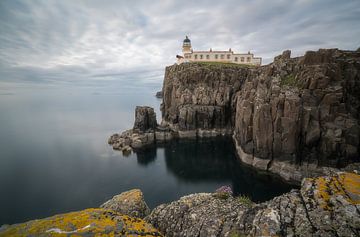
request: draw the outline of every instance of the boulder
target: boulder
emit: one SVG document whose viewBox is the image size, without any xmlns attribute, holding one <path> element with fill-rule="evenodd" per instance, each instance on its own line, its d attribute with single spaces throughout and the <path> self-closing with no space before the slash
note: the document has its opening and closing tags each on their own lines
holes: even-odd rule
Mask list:
<svg viewBox="0 0 360 237">
<path fill-rule="evenodd" d="M 128 215 L 132 217 L 143 218 L 149 214 L 150 210 L 146 203 L 144 199 L 143 193 L 138 189 L 134 189 L 127 191 L 115 196 L 111 199 L 101 205 L 100 207 L 106 209 L 115 211 L 124 214 Z"/>
<path fill-rule="evenodd" d="M 0 236 L 10 236 L 14 237 L 21 236 L 72 236 L 162 236 L 162 234 L 151 225 L 142 220 L 142 219 L 130 217 L 113 211 L 102 209 L 85 209 L 85 210 L 56 215 L 54 216 L 42 219 L 29 221 L 24 223 L 5 226 L 0 228 Z"/>
</svg>

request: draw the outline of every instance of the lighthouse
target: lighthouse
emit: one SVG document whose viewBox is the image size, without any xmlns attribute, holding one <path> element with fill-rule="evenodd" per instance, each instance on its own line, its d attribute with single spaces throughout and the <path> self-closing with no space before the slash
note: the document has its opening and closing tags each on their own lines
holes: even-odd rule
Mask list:
<svg viewBox="0 0 360 237">
<path fill-rule="evenodd" d="M 205 50 L 199 51 L 194 51 L 191 46 L 191 42 L 187 35 L 183 41 L 182 50 L 183 55 L 176 55 L 177 60 L 177 64 L 195 62 L 217 62 L 226 63 L 241 64 L 257 66 L 261 66 L 262 58 L 260 57 L 255 57 L 254 54 L 249 51 L 246 53 L 236 53 L 230 48 L 227 50 L 222 50 L 218 51 L 210 49 L 209 51 Z"/>
<path fill-rule="evenodd" d="M 187 35 L 186 37 L 183 41 L 182 51 L 184 55 L 187 53 L 191 53 L 192 49 L 191 46 L 191 42 L 189 38 L 188 37 Z"/>
</svg>

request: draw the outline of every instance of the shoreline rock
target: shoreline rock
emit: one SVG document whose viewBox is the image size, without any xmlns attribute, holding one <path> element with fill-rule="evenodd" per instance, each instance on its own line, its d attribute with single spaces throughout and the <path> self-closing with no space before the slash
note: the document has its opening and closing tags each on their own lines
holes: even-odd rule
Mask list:
<svg viewBox="0 0 360 237">
<path fill-rule="evenodd" d="M 131 153 L 133 150 L 140 149 L 146 146 L 153 145 L 157 143 L 163 143 L 178 138 L 212 137 L 221 136 L 230 136 L 232 132 L 230 129 L 225 128 L 182 130 L 178 127 L 163 123 L 162 125 L 157 125 L 156 119 L 156 115 L 153 108 L 146 106 L 137 106 L 135 112 L 135 120 L 133 129 L 126 130 L 120 134 L 112 134 L 108 140 L 108 144 L 112 145 L 114 150 L 120 150 L 124 153 L 129 152 Z"/>
<path fill-rule="evenodd" d="M 160 99 L 163 98 L 163 92 L 161 91 L 157 91 L 159 92 L 156 92 L 155 96 Z"/>
<path fill-rule="evenodd" d="M 137 218 L 143 218 L 149 214 L 150 214 L 150 210 L 145 201 L 144 198 L 143 194 L 140 189 L 133 189 L 128 191 L 127 191 L 115 196 L 111 199 L 102 204 L 100 207 L 105 209 L 114 211 Z"/>
<path fill-rule="evenodd" d="M 240 236 L 244 235 L 255 236 L 357 236 L 360 232 L 360 176 L 354 173 L 333 172 L 328 176 L 304 179 L 300 190 L 293 190 L 266 202 L 255 204 L 249 204 L 240 198 L 204 193 L 193 194 L 183 197 L 176 201 L 156 207 L 146 219 L 167 236 Z"/>
<path fill-rule="evenodd" d="M 0 229 L 0 237 L 10 236 L 14 237 L 27 236 L 89 236 L 164 236 L 150 224 L 141 219 L 131 217 L 112 211 L 99 208 L 90 208 L 85 210 L 56 215 L 42 219 L 28 221 L 28 222 L 18 224 L 3 226 Z"/>
</svg>

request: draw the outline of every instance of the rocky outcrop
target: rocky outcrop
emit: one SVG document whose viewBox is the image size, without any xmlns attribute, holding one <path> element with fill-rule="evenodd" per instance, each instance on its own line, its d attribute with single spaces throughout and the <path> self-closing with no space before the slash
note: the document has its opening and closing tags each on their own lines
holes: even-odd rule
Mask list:
<svg viewBox="0 0 360 237">
<path fill-rule="evenodd" d="M 164 142 L 169 140 L 178 135 L 168 127 L 158 126 L 156 119 L 156 114 L 153 108 L 146 106 L 137 106 L 135 110 L 135 120 L 133 129 L 126 130 L 120 134 L 117 133 L 112 135 L 108 140 L 108 144 L 112 145 L 113 149 L 118 150 L 122 150 L 125 155 L 131 153 L 133 149 L 139 149 L 145 146 L 154 144 L 156 142 Z"/>
<path fill-rule="evenodd" d="M 343 167 L 353 162 L 359 162 L 360 138 L 360 128 L 359 123 L 360 109 L 360 52 L 334 49 L 310 51 L 301 57 L 291 59 L 289 50 L 276 57 L 273 63 L 260 67 L 254 67 L 225 64 L 191 63 L 170 66 L 166 68 L 163 89 L 164 96 L 161 108 L 163 120 L 162 125 L 168 126 L 182 136 L 198 136 L 202 134 L 216 135 L 232 133 L 240 159 L 244 162 L 258 168 L 276 173 L 289 181 L 300 182 L 302 178 L 323 174 L 322 167 Z"/>
<path fill-rule="evenodd" d="M 86 209 L 81 211 L 62 214 L 57 215 L 43 219 L 30 221 L 25 223 L 3 226 L 0 229 L 0 237 L 10 236 L 14 237 L 21 236 L 103 236 L 163 236 L 160 232 L 144 221 L 142 219 L 130 217 L 113 211 L 102 209 Z"/>
<path fill-rule="evenodd" d="M 134 124 L 133 131 L 138 132 L 142 132 L 151 131 L 155 130 L 157 126 L 156 115 L 153 108 L 146 106 L 137 106 L 135 110 L 135 120 Z"/>
<path fill-rule="evenodd" d="M 159 92 L 156 92 L 155 96 L 158 98 L 163 98 L 163 92 L 161 91 L 157 91 Z"/>
<path fill-rule="evenodd" d="M 126 130 L 120 134 L 117 133 L 110 136 L 108 140 L 108 144 L 112 145 L 113 149 L 122 151 L 124 155 L 130 154 L 135 149 L 140 149 L 146 146 L 169 141 L 175 138 L 196 137 L 196 136 L 203 137 L 214 137 L 214 136 L 231 134 L 231 130 L 217 126 L 220 128 L 209 128 L 208 124 L 220 124 L 223 122 L 214 119 L 220 111 L 211 107 L 195 107 L 182 108 L 182 113 L 184 117 L 180 120 L 181 127 L 184 127 L 184 130 L 180 130 L 176 127 L 165 125 L 157 125 L 156 119 L 156 115 L 153 108 L 145 106 L 137 106 L 135 112 L 135 121 L 133 129 Z M 203 125 L 203 129 L 190 129 L 196 126 L 189 124 L 187 117 L 192 115 L 190 114 L 197 114 L 198 117 L 201 116 Z M 189 131 L 185 129 L 189 128 Z"/>
<path fill-rule="evenodd" d="M 143 218 L 149 214 L 150 214 L 150 210 L 146 203 L 145 204 L 143 193 L 138 189 L 134 189 L 122 193 L 113 197 L 111 200 L 109 200 L 100 206 L 102 208 L 118 212 L 133 217 L 139 218 Z"/>
<path fill-rule="evenodd" d="M 333 173 L 328 176 L 304 179 L 300 190 L 294 190 L 264 203 L 254 204 L 244 201 L 244 198 L 236 198 L 226 195 L 204 193 L 188 195 L 173 203 L 157 206 L 146 219 L 167 236 L 241 236 L 245 235 L 256 236 L 359 236 L 360 232 L 360 176 L 354 173 Z"/>
</svg>

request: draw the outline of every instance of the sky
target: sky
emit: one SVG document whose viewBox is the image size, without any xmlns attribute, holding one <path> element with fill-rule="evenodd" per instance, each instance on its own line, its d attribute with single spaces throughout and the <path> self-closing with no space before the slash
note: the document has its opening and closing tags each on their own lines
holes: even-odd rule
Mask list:
<svg viewBox="0 0 360 237">
<path fill-rule="evenodd" d="M 173 64 L 175 60 L 175 55 L 181 53 L 182 42 L 186 34 L 191 39 L 193 50 L 226 50 L 230 48 L 239 53 L 250 51 L 262 58 L 264 64 L 272 62 L 273 58 L 284 50 L 291 49 L 293 56 L 299 56 L 308 50 L 316 50 L 320 48 L 335 48 L 355 50 L 360 46 L 360 0 L 236 0 L 200 0 L 196 1 L 160 0 L 144 1 L 130 0 L 60 0 L 0 0 L 0 88 L 13 83 L 71 83 L 77 80 L 112 80 L 135 77 L 141 75 L 150 80 L 162 80 L 165 66 Z"/>
</svg>

